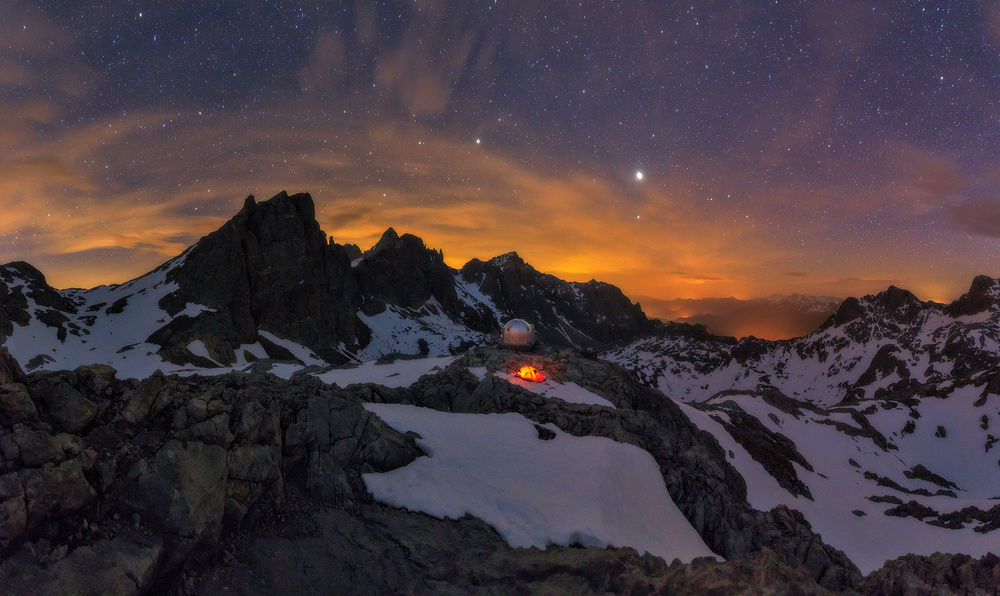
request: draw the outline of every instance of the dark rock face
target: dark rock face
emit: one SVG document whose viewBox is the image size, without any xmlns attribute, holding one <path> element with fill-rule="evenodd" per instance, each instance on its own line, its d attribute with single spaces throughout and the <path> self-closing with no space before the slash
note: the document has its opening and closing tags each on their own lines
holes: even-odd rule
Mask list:
<svg viewBox="0 0 1000 596">
<path fill-rule="evenodd" d="M 143 381 L 118 380 L 109 367 L 82 367 L 74 371 L 37 374 L 2 386 L 0 403 L 19 417 L 0 418 L 0 582 L 6 594 L 142 593 L 184 568 L 199 567 L 219 554 L 221 540 L 283 508 L 287 487 L 300 487 L 318 501 L 344 506 L 368 497 L 358 478 L 361 472 L 383 471 L 407 464 L 420 454 L 412 439 L 396 432 L 362 408 L 357 398 L 312 381 L 284 382 L 271 377 L 236 374 L 213 379 L 185 379 L 155 375 Z M 64 399 L 84 401 L 91 406 L 61 407 Z"/>
<path fill-rule="evenodd" d="M 915 322 L 925 311 L 943 308 L 939 304 L 921 301 L 909 291 L 891 285 L 887 290 L 873 296 L 869 295 L 862 298 L 849 298 L 844 301 L 838 311 L 821 326 L 820 330 L 832 327 L 844 327 L 851 338 L 857 341 L 866 341 L 875 333 L 900 333 L 906 326 Z"/>
<path fill-rule="evenodd" d="M 970 290 L 952 303 L 946 306 L 945 311 L 950 315 L 955 317 L 976 314 L 994 308 L 998 305 L 998 295 L 1000 295 L 1000 285 L 997 280 L 986 276 L 978 276 L 973 280 Z"/>
<path fill-rule="evenodd" d="M 21 326 L 27 325 L 30 320 L 30 315 L 27 311 L 28 302 L 21 288 L 11 288 L 9 284 L 13 282 L 15 272 L 20 274 L 19 267 L 27 263 L 16 262 L 0 267 L 0 342 L 4 342 L 12 333 L 14 329 L 14 324 Z M 30 271 L 38 271 L 31 267 Z"/>
<path fill-rule="evenodd" d="M 360 255 L 358 249 L 329 242 L 316 221 L 314 203 L 308 194 L 281 194 L 258 204 L 249 196 L 242 210 L 221 228 L 202 239 L 178 259 L 182 262 L 167 275 L 181 287 L 161 301 L 160 306 L 174 316 L 191 303 L 210 308 L 194 317 L 180 316 L 152 334 L 147 341 L 161 346 L 160 355 L 170 362 L 208 367 L 233 362 L 238 345 L 261 342 L 272 359 L 287 357 L 257 333 L 262 329 L 309 347 L 319 357 L 335 365 L 347 361 L 352 353 L 367 346 L 372 334 L 356 313 L 373 316 L 383 312 L 388 304 L 403 310 L 430 309 L 429 315 L 442 314 L 473 332 L 489 333 L 499 332 L 498 318 L 523 316 L 536 323 L 544 340 L 559 345 L 599 347 L 650 331 L 653 323 L 617 287 L 593 281 L 586 284 L 569 284 L 549 275 L 542 275 L 516 257 L 500 257 L 489 262 L 472 261 L 463 269 L 462 280 L 479 285 L 484 294 L 493 299 L 500 312 L 461 298 L 457 285 L 457 273 L 444 262 L 442 252 L 427 248 L 419 238 L 389 229 L 372 249 Z M 212 360 L 191 353 L 186 346 L 197 340 L 203 341 Z"/>
<path fill-rule="evenodd" d="M 965 555 L 937 554 L 929 556 L 909 555 L 890 561 L 882 568 L 871 573 L 858 587 L 860 594 L 902 596 L 920 596 L 934 594 L 995 594 L 1000 592 L 1000 557 L 992 553 L 978 559 Z"/>
<path fill-rule="evenodd" d="M 637 304 L 633 304 L 616 286 L 595 281 L 569 284 L 551 275 L 541 273 L 526 263 L 514 252 L 484 262 L 474 258 L 461 269 L 461 276 L 464 281 L 478 285 L 483 292 L 492 299 L 499 309 L 515 318 L 522 318 L 534 324 L 540 340 L 556 345 L 566 345 L 566 334 L 577 347 L 599 347 L 606 344 L 634 338 L 652 331 L 654 327 Z M 558 314 L 552 311 L 555 305 Z M 561 316 L 569 325 L 560 320 Z"/>
<path fill-rule="evenodd" d="M 808 487 L 798 477 L 792 462 L 799 464 L 807 470 L 812 471 L 814 467 L 799 453 L 793 441 L 784 436 L 770 430 L 754 417 L 747 414 L 736 402 L 727 401 L 712 409 L 721 413 L 711 417 L 724 426 L 729 434 L 784 488 L 792 494 L 801 495 L 811 500 L 813 499 Z"/>
<path fill-rule="evenodd" d="M 489 527 L 476 519 L 436 520 L 425 515 L 367 505 L 354 514 L 344 511 L 322 511 L 296 516 L 286 524 L 297 530 L 282 530 L 254 539 L 238 562 L 211 570 L 196 591 L 206 595 L 224 593 L 225 588 L 246 596 L 282 593 L 308 593 L 318 585 L 332 593 L 349 595 L 423 593 L 463 595 L 474 594 L 609 594 L 732 595 L 752 593 L 831 594 L 813 581 L 803 569 L 790 567 L 766 549 L 752 559 L 719 563 L 709 558 L 697 559 L 691 564 L 668 563 L 628 548 L 580 548 L 549 546 L 545 549 L 511 549 Z"/>
<path fill-rule="evenodd" d="M 258 341 L 258 329 L 266 329 L 282 337 L 292 338 L 314 349 L 320 357 L 336 363 L 345 359 L 331 348 L 339 343 L 356 344 L 362 334 L 355 312 L 360 305 L 347 254 L 342 247 L 328 243 L 315 218 L 315 207 L 309 194 L 289 195 L 282 193 L 259 205 L 249 196 L 240 212 L 220 229 L 204 238 L 182 256 L 184 263 L 171 272 L 169 278 L 181 286 L 162 306 L 179 311 L 189 302 L 207 306 L 216 312 L 204 312 L 193 319 L 181 317 L 149 339 L 163 348 L 161 354 L 173 362 L 187 362 L 192 360 L 185 346 L 196 339 L 204 340 L 209 352 L 218 362 L 233 362 L 233 347 Z"/>
<path fill-rule="evenodd" d="M 419 307 L 432 298 L 436 299 L 444 311 L 473 330 L 487 332 L 496 330 L 496 318 L 492 313 L 478 311 L 460 300 L 455 285 L 454 271 L 445 264 L 442 252 L 428 249 L 420 239 L 410 234 L 399 235 L 390 227 L 375 246 L 367 252 L 354 270 L 360 292 L 370 302 L 383 302 L 411 309 Z"/>
<path fill-rule="evenodd" d="M 13 358 L 5 347 L 0 347 L 0 385 L 11 383 L 21 382 L 24 377 L 23 371 L 17 361 Z"/>
</svg>

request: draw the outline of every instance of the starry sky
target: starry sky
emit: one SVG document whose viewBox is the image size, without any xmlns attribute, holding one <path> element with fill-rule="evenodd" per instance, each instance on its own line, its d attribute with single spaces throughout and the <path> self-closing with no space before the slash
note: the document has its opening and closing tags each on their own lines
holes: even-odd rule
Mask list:
<svg viewBox="0 0 1000 596">
<path fill-rule="evenodd" d="M 960 296 L 976 274 L 1000 275 L 1000 8 L 987 2 L 719 1 L 587 1 L 192 2 L 159 0 L 97 3 L 3 0 L 0 12 L 0 262 L 24 259 L 42 270 L 56 288 L 126 282 L 172 257 L 236 213 L 249 193 L 263 200 L 282 190 L 312 193 L 321 227 L 338 242 L 371 247 L 387 227 L 416 234 L 454 266 L 515 250 L 537 269 L 571 280 L 615 282 L 632 297 L 688 298 L 802 293 L 841 296 L 871 294 L 894 284 L 941 302 Z"/>
</svg>

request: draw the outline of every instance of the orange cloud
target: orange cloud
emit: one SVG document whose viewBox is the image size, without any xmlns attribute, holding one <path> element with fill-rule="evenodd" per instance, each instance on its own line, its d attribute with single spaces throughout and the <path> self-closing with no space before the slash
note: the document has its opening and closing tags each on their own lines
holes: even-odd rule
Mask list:
<svg viewBox="0 0 1000 596">
<path fill-rule="evenodd" d="M 342 117 L 303 104 L 278 113 L 262 113 L 248 126 L 241 115 L 222 113 L 135 113 L 73 128 L 56 142 L 27 144 L 16 158 L 0 158 L 0 208 L 10 215 L 0 224 L 0 233 L 6 234 L 0 260 L 24 259 L 40 267 L 56 286 L 83 286 L 124 281 L 152 269 L 233 216 L 248 193 L 265 200 L 280 189 L 312 192 L 321 226 L 338 242 L 371 247 L 387 227 L 421 236 L 430 247 L 443 249 L 448 264 L 459 267 L 473 257 L 485 259 L 514 250 L 539 270 L 580 282 L 593 278 L 617 284 L 630 294 L 668 297 L 751 296 L 790 291 L 847 295 L 829 284 L 845 277 L 821 240 L 804 245 L 806 236 L 787 229 L 786 214 L 796 208 L 818 213 L 834 200 L 789 190 L 774 215 L 749 217 L 729 206 L 692 200 L 701 181 L 649 172 L 641 184 L 608 179 L 581 167 L 573 170 L 533 161 L 492 144 L 488 134 L 480 144 L 414 123 Z M 872 259 L 867 247 L 844 247 L 841 253 L 861 272 Z M 873 283 L 841 283 L 840 287 L 873 291 L 885 289 Z M 246 133 L 232 139 L 227 133 L 242 126 Z M 31 239 L 18 237 L 18 230 L 29 227 Z"/>
</svg>

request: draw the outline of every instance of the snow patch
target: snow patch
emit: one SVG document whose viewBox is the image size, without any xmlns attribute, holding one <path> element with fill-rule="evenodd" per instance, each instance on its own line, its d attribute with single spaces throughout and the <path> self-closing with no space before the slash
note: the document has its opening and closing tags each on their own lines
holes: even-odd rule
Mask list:
<svg viewBox="0 0 1000 596">
<path fill-rule="evenodd" d="M 548 426 L 557 435 L 551 441 L 540 440 L 534 423 L 518 414 L 453 414 L 407 405 L 365 404 L 367 408 L 400 432 L 413 431 L 423 436 L 417 443 L 433 456 L 419 458 L 407 466 L 385 473 L 364 474 L 362 478 L 376 499 L 390 505 L 424 512 L 436 517 L 457 519 L 468 513 L 487 522 L 513 547 L 582 544 L 586 546 L 628 546 L 672 561 L 675 557 L 686 563 L 700 556 L 715 556 L 671 500 L 654 459 L 645 450 L 600 437 L 575 437 Z"/>
<path fill-rule="evenodd" d="M 354 367 L 334 369 L 316 376 L 324 382 L 345 387 L 352 384 L 373 383 L 389 387 L 408 387 L 418 380 L 422 376 L 447 366 L 456 358 L 450 357 L 423 358 L 408 360 L 400 360 L 387 364 L 378 364 L 374 361 L 366 362 Z"/>
</svg>

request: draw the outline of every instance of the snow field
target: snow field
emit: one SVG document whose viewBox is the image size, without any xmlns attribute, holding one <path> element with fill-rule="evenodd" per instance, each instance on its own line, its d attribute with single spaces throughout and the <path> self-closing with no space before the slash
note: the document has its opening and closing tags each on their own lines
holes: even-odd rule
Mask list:
<svg viewBox="0 0 1000 596">
<path fill-rule="evenodd" d="M 928 399 L 919 404 L 922 416 L 917 422 L 917 432 L 901 438 L 893 435 L 888 425 L 898 429 L 910 418 L 903 409 L 881 410 L 868 418 L 899 450 L 883 451 L 866 437 L 852 437 L 820 422 L 808 411 L 800 420 L 751 396 L 727 396 L 768 428 L 791 439 L 805 459 L 814 467 L 813 473 L 794 463 L 798 478 L 808 486 L 814 500 L 790 495 L 712 416 L 724 416 L 723 412 L 706 412 L 678 401 L 685 414 L 698 426 L 714 435 L 729 455 L 729 460 L 746 480 L 750 505 L 766 511 L 781 503 L 800 511 L 827 543 L 845 552 L 865 574 L 882 566 L 886 560 L 910 553 L 961 552 L 978 557 L 997 550 L 997 536 L 973 532 L 977 522 L 958 530 L 936 527 L 911 517 L 894 517 L 883 514 L 894 504 L 871 502 L 869 496 L 894 495 L 905 503 L 914 500 L 944 514 L 973 504 L 986 511 L 999 502 L 990 498 L 1000 492 L 999 452 L 985 462 L 982 442 L 969 431 L 984 408 L 972 408 L 973 395 L 954 395 L 946 400 Z M 939 487 L 928 482 L 906 478 L 903 473 L 919 463 L 959 485 L 958 499 L 942 496 L 928 497 L 901 493 L 864 477 L 864 472 L 871 471 L 911 489 L 925 488 L 933 494 Z M 952 442 L 932 436 L 938 421 L 946 419 L 968 433 Z M 847 415 L 833 414 L 830 418 L 858 426 Z M 851 458 L 861 467 L 850 465 Z M 924 425 L 923 436 L 917 436 Z"/>
<path fill-rule="evenodd" d="M 546 424 L 557 435 L 551 440 L 541 440 L 533 422 L 518 414 L 452 414 L 408 405 L 368 404 L 364 406 L 400 432 L 413 431 L 422 436 L 416 443 L 429 455 L 388 473 L 365 474 L 362 478 L 375 498 L 383 503 L 453 520 L 469 514 L 488 522 L 513 547 L 581 544 L 585 546 L 628 546 L 672 561 L 675 557 L 686 563 L 701 556 L 715 556 L 670 499 L 655 461 L 645 450 L 600 437 L 574 437 Z"/>
<path fill-rule="evenodd" d="M 365 383 L 374 383 L 389 387 L 408 387 L 418 380 L 421 376 L 446 367 L 453 361 L 456 357 L 447 356 L 441 357 L 424 358 L 409 360 L 398 360 L 389 364 L 378 364 L 374 361 L 369 361 L 352 368 L 333 369 L 327 372 L 315 375 L 326 383 L 345 387 L 352 384 Z"/>
</svg>

